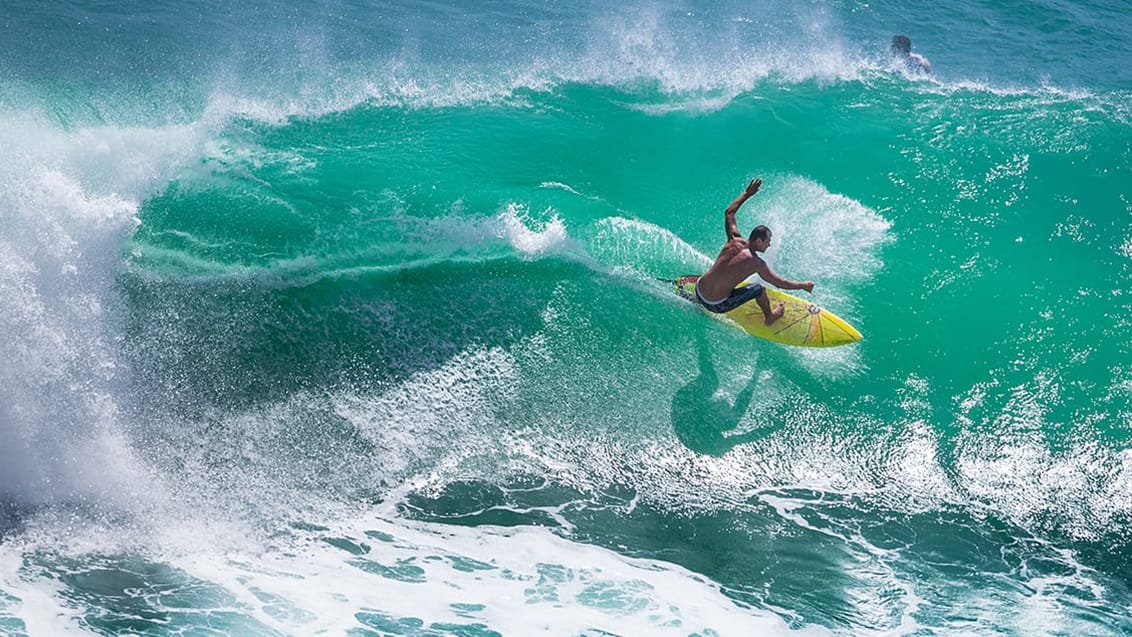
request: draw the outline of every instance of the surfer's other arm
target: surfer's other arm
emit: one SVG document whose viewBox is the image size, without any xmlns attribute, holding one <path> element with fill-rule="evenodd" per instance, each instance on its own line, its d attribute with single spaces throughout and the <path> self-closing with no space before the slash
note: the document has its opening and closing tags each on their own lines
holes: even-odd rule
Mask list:
<svg viewBox="0 0 1132 637">
<path fill-rule="evenodd" d="M 756 271 L 762 280 L 780 289 L 789 290 L 804 290 L 811 293 L 815 284 L 811 281 L 796 282 L 784 278 L 775 273 L 764 261 L 756 267 Z"/>
<path fill-rule="evenodd" d="M 745 201 L 757 193 L 762 183 L 760 178 L 754 178 L 748 185 L 742 194 L 741 194 L 729 205 L 725 211 L 725 231 L 729 240 L 735 238 L 743 239 L 744 238 L 738 227 L 736 220 L 736 213 Z"/>
</svg>

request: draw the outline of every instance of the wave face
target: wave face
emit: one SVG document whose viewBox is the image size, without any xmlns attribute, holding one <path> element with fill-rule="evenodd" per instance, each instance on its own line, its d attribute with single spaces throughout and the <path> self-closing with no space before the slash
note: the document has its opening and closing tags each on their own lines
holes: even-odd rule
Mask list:
<svg viewBox="0 0 1132 637">
<path fill-rule="evenodd" d="M 326 2 L 75 4 L 50 9 L 18 0 L 0 28 L 27 45 L 0 53 L 0 358 L 0 633 L 491 634 L 1129 634 L 1132 591 L 1130 404 L 1132 228 L 1130 23 L 1107 3 L 1009 7 L 971 0 L 951 8 L 769 2 L 578 4 L 553 8 L 527 1 L 353 5 Z M 768 259 L 787 278 L 815 280 L 814 299 L 859 327 L 865 339 L 852 347 L 812 351 L 759 342 L 677 299 L 662 280 L 706 269 L 722 242 L 722 209 L 757 175 L 765 188 L 738 213 L 742 229 L 765 223 L 775 231 Z M 911 76 L 887 58 L 893 33 L 906 32 L 936 70 L 933 77 Z"/>
</svg>

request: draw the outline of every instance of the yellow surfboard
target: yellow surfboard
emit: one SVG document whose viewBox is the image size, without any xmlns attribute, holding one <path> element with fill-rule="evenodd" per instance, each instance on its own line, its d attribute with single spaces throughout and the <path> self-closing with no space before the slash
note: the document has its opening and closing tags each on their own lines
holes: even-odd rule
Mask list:
<svg viewBox="0 0 1132 637">
<path fill-rule="evenodd" d="M 765 318 L 757 302 L 753 300 L 723 314 L 753 336 L 788 345 L 815 347 L 831 347 L 854 343 L 862 338 L 860 332 L 838 316 L 814 304 L 781 291 L 767 287 L 766 291 L 772 307 L 777 307 L 781 303 L 784 307 L 784 316 L 769 326 L 765 324 Z M 674 283 L 678 294 L 696 303 L 695 286 L 699 275 L 681 276 Z"/>
</svg>

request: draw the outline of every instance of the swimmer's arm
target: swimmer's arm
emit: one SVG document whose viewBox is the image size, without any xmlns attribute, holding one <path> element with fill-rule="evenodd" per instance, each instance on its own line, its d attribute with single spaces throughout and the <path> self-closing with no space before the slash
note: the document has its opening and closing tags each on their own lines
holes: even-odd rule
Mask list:
<svg viewBox="0 0 1132 637">
<path fill-rule="evenodd" d="M 729 240 L 733 238 L 743 239 L 743 234 L 739 231 L 735 216 L 738 210 L 746 200 L 753 196 L 758 191 L 761 186 L 761 178 L 756 178 L 749 183 L 744 192 L 737 197 L 727 208 L 725 212 L 725 231 Z"/>
<path fill-rule="evenodd" d="M 911 57 L 919 66 L 921 70 L 927 74 L 932 74 L 932 68 L 930 63 L 927 58 L 917 54 L 913 54 Z"/>
</svg>

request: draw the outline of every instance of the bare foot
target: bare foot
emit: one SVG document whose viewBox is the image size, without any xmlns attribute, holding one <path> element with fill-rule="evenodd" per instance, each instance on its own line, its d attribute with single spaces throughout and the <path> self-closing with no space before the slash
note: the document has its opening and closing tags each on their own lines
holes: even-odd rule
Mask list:
<svg viewBox="0 0 1132 637">
<path fill-rule="evenodd" d="M 784 315 L 784 304 L 780 303 L 774 311 L 770 314 L 766 316 L 765 320 L 765 324 L 769 326 L 775 322 L 779 319 Z"/>
</svg>

